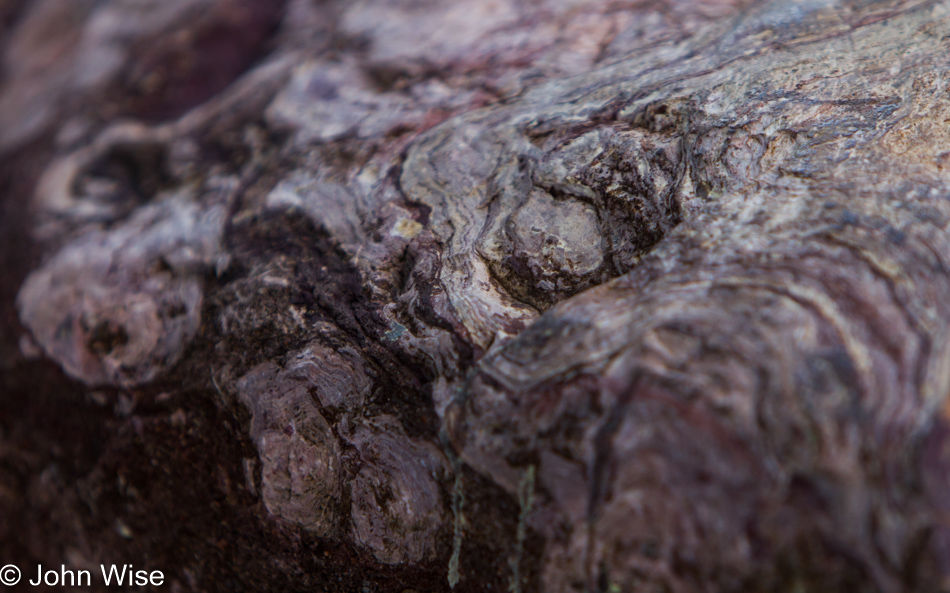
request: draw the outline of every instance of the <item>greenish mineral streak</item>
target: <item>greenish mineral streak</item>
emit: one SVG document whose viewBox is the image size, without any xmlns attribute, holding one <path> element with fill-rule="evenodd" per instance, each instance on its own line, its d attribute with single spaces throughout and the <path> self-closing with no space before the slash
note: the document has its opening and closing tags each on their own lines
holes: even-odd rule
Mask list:
<svg viewBox="0 0 950 593">
<path fill-rule="evenodd" d="M 521 593 L 522 578 L 520 568 L 527 532 L 527 518 L 532 509 L 534 500 L 535 466 L 531 464 L 528 468 L 519 485 L 518 494 L 520 507 L 515 556 L 510 562 L 512 573 L 509 588 L 510 593 Z"/>
<path fill-rule="evenodd" d="M 454 589 L 455 585 L 459 582 L 459 564 L 463 533 L 464 521 L 463 511 L 464 501 L 463 483 L 460 458 L 453 458 L 453 469 L 455 476 L 452 504 L 454 519 L 454 526 L 453 549 L 449 564 L 448 580 L 450 587 Z"/>
<path fill-rule="evenodd" d="M 385 333 L 384 338 L 389 341 L 396 341 L 406 332 L 407 328 L 401 324 L 397 322 L 393 322 L 390 330 Z"/>
</svg>

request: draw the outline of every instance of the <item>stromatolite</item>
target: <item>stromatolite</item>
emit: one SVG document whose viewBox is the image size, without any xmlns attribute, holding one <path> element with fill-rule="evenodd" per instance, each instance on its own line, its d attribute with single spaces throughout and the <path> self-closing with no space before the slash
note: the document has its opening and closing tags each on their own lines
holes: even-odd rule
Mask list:
<svg viewBox="0 0 950 593">
<path fill-rule="evenodd" d="M 151 385 L 184 385 L 239 420 L 261 464 L 246 480 L 260 495 L 262 524 L 344 548 L 368 574 L 429 574 L 434 588 L 566 591 L 939 590 L 950 571 L 946 435 L 950 365 L 950 221 L 948 65 L 950 12 L 939 2 L 536 2 L 296 2 L 273 40 L 273 53 L 231 83 L 240 51 L 218 81 L 191 92 L 188 72 L 168 74 L 176 48 L 146 53 L 116 41 L 107 1 L 81 30 L 96 37 L 79 45 L 103 60 L 82 70 L 92 82 L 68 104 L 20 106 L 23 128 L 0 133 L 0 146 L 55 128 L 51 164 L 35 188 L 36 235 L 47 254 L 19 289 L 18 317 L 42 351 L 87 388 L 147 393 Z M 277 18 L 250 0 L 212 3 L 198 32 L 250 28 L 258 45 L 261 32 L 245 18 L 220 16 L 228 6 Z M 94 90 L 136 79 L 124 112 L 139 122 L 99 122 Z M 142 25 L 128 33 L 170 44 L 168 34 Z M 188 15 L 184 1 L 164 9 L 161 23 Z M 67 93 L 49 74 L 36 84 Z"/>
</svg>

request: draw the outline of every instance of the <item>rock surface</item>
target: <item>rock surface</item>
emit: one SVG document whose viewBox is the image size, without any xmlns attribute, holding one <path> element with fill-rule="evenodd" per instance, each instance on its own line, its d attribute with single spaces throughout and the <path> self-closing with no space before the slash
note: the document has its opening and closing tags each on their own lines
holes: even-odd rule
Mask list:
<svg viewBox="0 0 950 593">
<path fill-rule="evenodd" d="M 0 382 L 0 554 L 22 564 L 154 563 L 174 590 L 477 591 L 942 591 L 950 587 L 950 405 L 950 214 L 949 9 L 938 1 L 835 2 L 392 0 L 341 1 L 183 0 L 156 2 L 0 1 L 0 144 L 3 193 Z"/>
</svg>

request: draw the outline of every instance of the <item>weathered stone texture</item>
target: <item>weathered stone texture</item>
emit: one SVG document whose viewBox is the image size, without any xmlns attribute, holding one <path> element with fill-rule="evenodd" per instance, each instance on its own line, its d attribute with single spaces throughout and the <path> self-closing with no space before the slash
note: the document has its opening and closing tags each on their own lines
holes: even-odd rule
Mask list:
<svg viewBox="0 0 950 593">
<path fill-rule="evenodd" d="M 28 184 L 33 244 L 42 255 L 24 276 L 16 301 L 22 353 L 8 368 L 45 356 L 65 372 L 77 392 L 143 404 L 150 412 L 120 411 L 131 423 L 172 416 L 170 398 L 212 402 L 230 425 L 199 434 L 241 439 L 219 463 L 245 472 L 241 487 L 221 468 L 229 509 L 248 499 L 258 532 L 283 542 L 275 552 L 293 586 L 345 591 L 355 587 L 535 591 L 939 591 L 950 577 L 947 434 L 950 385 L 950 208 L 948 202 L 950 10 L 942 2 L 665 2 L 376 0 L 355 2 L 216 0 L 65 2 L 45 0 L 22 11 L 3 43 L 4 77 L 0 84 L 0 149 L 44 164 Z M 61 483 L 61 513 L 100 513 L 87 477 Z M 197 589 L 219 582 L 190 560 L 175 559 L 177 587 Z M 261 578 L 254 565 L 234 571 L 236 583 Z M 327 544 L 337 548 L 330 562 L 307 553 Z M 95 539 L 95 528 L 80 521 L 75 540 Z M 323 579 L 345 564 L 347 583 Z"/>
</svg>

